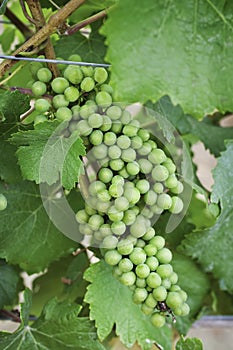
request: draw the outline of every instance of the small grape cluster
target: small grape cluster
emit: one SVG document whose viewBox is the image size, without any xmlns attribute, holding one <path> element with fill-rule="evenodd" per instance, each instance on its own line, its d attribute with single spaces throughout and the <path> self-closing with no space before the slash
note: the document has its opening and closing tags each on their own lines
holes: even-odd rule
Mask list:
<svg viewBox="0 0 233 350">
<path fill-rule="evenodd" d="M 83 139 L 89 151 L 85 160 L 86 168 L 90 167 L 89 175 L 83 177 L 87 180 L 84 187 L 80 179 L 80 188 L 85 198 L 85 208 L 78 211 L 76 215 L 80 231 L 84 237 L 89 237 L 91 245 L 100 247 L 106 263 L 113 266 L 114 274 L 123 284 L 128 286 L 132 289 L 134 302 L 141 305 L 142 312 L 151 316 L 152 323 L 157 327 L 161 327 L 165 324 L 167 315 L 188 315 L 190 306 L 186 303 L 187 295 L 177 284 L 178 278 L 171 265 L 172 253 L 166 246 L 164 238 L 156 233 L 152 225 L 153 220 L 167 210 L 172 214 L 180 214 L 183 209 L 183 202 L 179 195 L 183 192 L 183 185 L 176 175 L 176 166 L 173 161 L 157 143 L 148 130 L 141 128 L 140 122 L 133 118 L 127 107 L 113 101 L 113 89 L 108 83 L 108 71 L 102 67 L 97 68 L 72 65 L 65 67 L 60 67 L 62 76 L 54 79 L 49 69 L 37 66 L 33 73 L 37 79 L 32 86 L 32 91 L 36 98 L 35 109 L 38 113 L 35 119 L 35 124 L 51 118 L 69 122 L 69 132 L 77 132 Z M 68 58 L 80 61 L 80 57 L 75 56 Z"/>
</svg>

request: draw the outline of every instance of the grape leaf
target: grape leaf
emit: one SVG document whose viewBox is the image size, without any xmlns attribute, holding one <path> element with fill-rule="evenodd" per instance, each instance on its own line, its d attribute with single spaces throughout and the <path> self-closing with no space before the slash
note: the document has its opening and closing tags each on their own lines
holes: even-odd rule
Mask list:
<svg viewBox="0 0 233 350">
<path fill-rule="evenodd" d="M 20 115 L 27 111 L 30 107 L 29 102 L 29 97 L 23 94 L 18 91 L 12 92 L 6 92 L 0 95 L 0 165 L 1 163 L 0 172 L 0 178 L 9 183 L 18 182 L 21 178 L 20 168 L 17 163 L 17 159 L 15 155 L 17 148 L 13 145 L 8 142 L 8 139 L 12 133 L 18 131 L 20 124 Z"/>
<path fill-rule="evenodd" d="M 85 149 L 81 140 L 75 132 L 68 137 L 65 136 L 66 124 L 60 124 L 56 121 L 52 122 L 49 121 L 36 125 L 34 130 L 22 131 L 12 135 L 11 142 L 19 146 L 17 153 L 18 159 L 24 179 L 35 181 L 38 184 L 42 182 L 45 182 L 51 185 L 57 182 L 61 176 L 62 185 L 69 190 L 74 187 L 75 184 L 78 180 L 82 163 L 80 159 L 80 156 L 85 154 Z"/>
<path fill-rule="evenodd" d="M 105 348 L 101 345 L 97 339 L 95 329 L 92 323 L 86 318 L 77 317 L 81 308 L 78 304 L 67 302 L 58 303 L 56 299 L 52 299 L 45 307 L 39 319 L 29 326 L 28 321 L 31 303 L 31 294 L 29 290 L 26 290 L 25 297 L 25 302 L 21 307 L 22 315 L 21 313 L 22 322 L 20 328 L 13 333 L 1 332 L 0 335 L 0 349 L 19 350 L 39 349 L 48 350 L 73 350 L 104 350 Z"/>
<path fill-rule="evenodd" d="M 213 172 L 214 182 L 213 191 L 211 197 L 212 202 L 216 203 L 220 200 L 221 208 L 221 212 L 214 226 L 206 230 L 193 232 L 187 235 L 182 244 L 184 252 L 189 255 L 197 259 L 208 272 L 213 272 L 214 276 L 219 279 L 221 289 L 233 292 L 233 282 L 232 278 L 233 262 L 233 253 L 232 246 L 233 240 L 232 236 L 233 210 L 233 204 L 232 200 L 233 196 L 232 170 L 233 154 L 233 141 L 226 142 L 227 149 L 222 154 L 218 161 L 217 165 Z"/>
<path fill-rule="evenodd" d="M 174 104 L 180 104 L 185 112 L 199 118 L 217 109 L 222 112 L 233 109 L 232 91 L 233 85 L 232 74 L 232 61 L 233 49 L 232 45 L 233 5 L 231 1 L 220 2 L 216 0 L 209 1 L 201 0 L 197 2 L 188 0 L 160 2 L 152 0 L 136 3 L 129 0 L 119 0 L 118 4 L 109 14 L 102 31 L 107 37 L 106 42 L 108 46 L 106 60 L 112 64 L 112 83 L 116 93 L 115 97 L 119 101 L 135 102 L 158 101 L 163 95 L 169 95 Z"/>
<path fill-rule="evenodd" d="M 13 264 L 18 264 L 24 269 L 30 273 L 37 272 L 44 270 L 50 262 L 72 251 L 77 248 L 77 243 L 69 239 L 58 230 L 51 221 L 44 209 L 38 186 L 33 183 L 25 181 L 16 185 L 12 185 L 4 186 L 1 182 L 0 187 L 0 193 L 4 194 L 8 201 L 8 206 L 0 215 L 0 256 Z M 72 226 L 76 236 L 78 242 L 79 236 L 78 230 L 78 226 Z M 67 221 L 66 213 L 61 212 L 58 216 L 62 216 L 62 220 Z M 44 198 L 44 202 L 51 203 L 51 197 Z M 70 221 L 66 222 L 66 226 L 72 225 Z M 60 200 L 57 197 L 57 208 Z"/>
<path fill-rule="evenodd" d="M 114 325 L 116 325 L 116 334 L 127 347 L 131 347 L 137 341 L 142 348 L 142 350 L 150 350 L 153 343 L 157 343 L 161 345 L 164 350 L 171 350 L 171 330 L 166 327 L 166 326 L 161 329 L 156 329 L 150 322 L 149 318 L 142 313 L 139 306 L 133 303 L 132 298 L 132 294 L 128 287 L 121 284 L 112 274 L 112 269 L 102 261 L 100 261 L 87 269 L 84 275 L 84 278 L 91 283 L 85 296 L 85 301 L 90 304 L 90 318 L 96 322 L 97 334 L 102 342 L 111 332 Z"/>
<path fill-rule="evenodd" d="M 3 260 L 0 260 L 0 310 L 4 306 L 13 304 L 17 298 L 18 290 L 17 288 L 19 280 L 19 276 L 14 267 L 8 264 Z"/>
<path fill-rule="evenodd" d="M 203 348 L 201 340 L 197 338 L 190 338 L 184 339 L 182 336 L 178 341 L 176 345 L 176 350 L 202 350 Z"/>
<path fill-rule="evenodd" d="M 97 21 L 90 26 L 92 30 L 88 38 L 78 32 L 70 36 L 61 38 L 55 45 L 55 49 L 57 57 L 62 57 L 66 59 L 72 54 L 79 54 L 84 62 L 104 63 L 104 57 L 106 53 L 106 48 L 104 44 L 104 37 L 99 34 L 99 28 L 103 21 Z"/>
</svg>

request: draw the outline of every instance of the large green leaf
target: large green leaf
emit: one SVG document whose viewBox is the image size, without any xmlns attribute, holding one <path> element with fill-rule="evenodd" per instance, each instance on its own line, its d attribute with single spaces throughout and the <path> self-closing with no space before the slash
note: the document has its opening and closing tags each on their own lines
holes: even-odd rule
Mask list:
<svg viewBox="0 0 233 350">
<path fill-rule="evenodd" d="M 233 141 L 227 143 L 227 149 L 223 152 L 213 173 L 215 183 L 213 187 L 213 192 L 211 196 L 212 201 L 217 203 L 219 200 L 221 205 L 221 213 L 214 226 L 208 229 L 188 234 L 183 242 L 183 247 L 185 252 L 198 260 L 208 272 L 213 272 L 214 276 L 219 279 L 221 289 L 233 292 L 233 281 L 232 277 L 233 263 L 233 251 L 232 247 L 233 241 L 232 231 L 233 219 L 233 183 L 232 179 L 233 147 Z"/>
<path fill-rule="evenodd" d="M 28 320 L 31 304 L 31 294 L 28 289 L 25 294 L 25 302 L 21 307 L 21 317 L 23 322 L 18 330 L 14 333 L 0 332 L 0 349 L 17 350 L 29 350 L 33 349 L 44 350 L 102 350 L 106 349 L 101 345 L 97 339 L 95 328 L 88 318 L 77 317 L 80 311 L 81 307 L 77 304 L 66 302 L 59 303 L 53 298 L 45 307 L 42 314 L 38 320 L 29 326 L 28 324 Z"/>
<path fill-rule="evenodd" d="M 8 142 L 8 138 L 10 137 L 12 133 L 18 131 L 20 124 L 20 115 L 27 111 L 29 108 L 29 97 L 20 93 L 18 90 L 14 92 L 6 92 L 0 95 L 0 165 L 0 178 L 9 183 L 16 182 L 20 180 L 21 176 L 19 167 L 17 163 L 17 158 L 15 155 L 17 148 L 13 145 Z"/>
<path fill-rule="evenodd" d="M 102 261 L 101 261 L 91 266 L 85 273 L 83 277 L 92 283 L 88 286 L 88 290 L 85 297 L 85 301 L 90 304 L 90 318 L 95 321 L 99 338 L 103 340 L 110 334 L 115 324 L 116 327 L 116 334 L 127 347 L 132 347 L 136 341 L 139 343 L 143 350 L 150 350 L 153 343 L 160 344 L 164 350 L 171 350 L 171 330 L 166 327 L 166 326 L 161 329 L 157 329 L 153 326 L 148 317 L 143 314 L 139 306 L 133 303 L 132 298 L 132 293 L 129 288 L 123 285 L 113 276 L 111 267 L 106 264 Z"/>
<path fill-rule="evenodd" d="M 0 215 L 0 256 L 13 264 L 19 264 L 22 268 L 31 273 L 42 271 L 47 267 L 49 263 L 65 254 L 72 251 L 77 247 L 77 243 L 69 239 L 58 230 L 51 221 L 44 208 L 38 186 L 30 182 L 23 182 L 16 185 L 11 185 L 5 186 L 0 183 L 0 193 L 4 194 L 8 201 L 8 206 Z M 67 221 L 66 212 L 60 211 L 59 215 L 63 221 Z M 51 204 L 51 198 L 44 197 L 43 201 Z M 79 233 L 77 229 L 75 233 L 78 242 Z M 72 223 L 68 221 L 64 223 L 68 227 Z M 59 210 L 59 199 L 57 199 L 57 210 Z"/>
<path fill-rule="evenodd" d="M 14 301 L 15 303 L 18 292 L 17 288 L 19 280 L 19 275 L 14 268 L 14 267 L 8 264 L 3 260 L 0 260 L 0 310 L 3 306 L 7 305 L 11 305 Z"/>
<path fill-rule="evenodd" d="M 137 102 L 156 101 L 164 95 L 169 95 L 174 104 L 180 104 L 185 112 L 195 116 L 201 118 L 207 113 L 212 113 L 216 108 L 222 112 L 233 109 L 233 101 L 232 97 L 233 81 L 232 77 L 233 65 L 231 58 L 233 54 L 232 40 L 233 36 L 233 1 L 204 0 L 158 1 L 151 0 L 143 1 L 119 0 L 118 5 L 110 13 L 102 31 L 107 37 L 106 41 L 108 48 L 106 60 L 112 64 L 112 82 L 116 92 L 115 96 L 120 101 Z"/>
<path fill-rule="evenodd" d="M 80 159 L 80 156 L 85 154 L 85 149 L 82 140 L 74 133 L 67 137 L 65 135 L 67 125 L 60 124 L 56 121 L 52 122 L 48 121 L 37 125 L 35 129 L 24 132 L 20 131 L 12 136 L 11 141 L 19 146 L 17 153 L 18 158 L 22 173 L 25 179 L 34 181 L 38 184 L 42 182 L 45 182 L 51 185 L 57 182 L 61 178 L 62 185 L 69 190 L 74 187 L 75 184 L 78 180 L 82 163 Z"/>
</svg>

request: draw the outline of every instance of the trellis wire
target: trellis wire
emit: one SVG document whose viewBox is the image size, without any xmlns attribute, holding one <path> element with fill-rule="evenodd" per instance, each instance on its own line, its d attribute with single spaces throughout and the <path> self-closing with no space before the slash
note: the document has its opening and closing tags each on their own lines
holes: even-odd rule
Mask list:
<svg viewBox="0 0 233 350">
<path fill-rule="evenodd" d="M 58 64 L 75 65 L 83 66 L 102 67 L 110 67 L 110 64 L 100 63 L 82 62 L 71 61 L 69 60 L 55 59 L 37 58 L 20 56 L 4 55 L 0 55 L 0 59 L 6 59 L 22 61 L 32 61 L 37 62 L 54 63 Z"/>
</svg>

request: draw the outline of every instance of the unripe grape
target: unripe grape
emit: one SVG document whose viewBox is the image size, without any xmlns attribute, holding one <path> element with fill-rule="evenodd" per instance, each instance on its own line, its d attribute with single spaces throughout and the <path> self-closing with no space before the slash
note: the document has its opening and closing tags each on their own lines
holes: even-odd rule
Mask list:
<svg viewBox="0 0 233 350">
<path fill-rule="evenodd" d="M 145 299 L 145 304 L 149 307 L 150 307 L 154 309 L 155 308 L 157 304 L 157 300 L 155 300 L 152 293 L 151 293 L 149 294 L 148 295 L 146 301 Z"/>
<path fill-rule="evenodd" d="M 67 100 L 66 99 L 64 95 L 63 94 L 59 94 L 54 96 L 52 102 L 54 107 L 57 109 L 61 107 L 67 107 L 69 105 L 69 101 Z"/>
<path fill-rule="evenodd" d="M 109 93 L 111 96 L 113 93 L 113 88 L 108 84 L 103 84 L 100 86 L 100 90 L 103 91 L 105 91 Z"/>
<path fill-rule="evenodd" d="M 218 204 L 214 203 L 209 203 L 208 206 L 208 210 L 215 218 L 218 217 L 218 216 L 220 212 L 220 210 Z"/>
<path fill-rule="evenodd" d="M 137 276 L 140 278 L 144 279 L 148 277 L 150 273 L 150 269 L 146 263 L 142 263 L 142 264 L 137 265 L 135 271 Z"/>
<path fill-rule="evenodd" d="M 178 277 L 177 273 L 173 272 L 169 277 L 169 278 L 171 282 L 171 284 L 176 284 L 178 281 Z"/>
<path fill-rule="evenodd" d="M 121 150 L 117 145 L 113 145 L 109 147 L 108 151 L 108 155 L 110 158 L 111 159 L 119 159 L 121 155 Z"/>
<path fill-rule="evenodd" d="M 119 268 L 118 266 L 114 266 L 113 272 L 113 276 L 117 278 L 118 280 L 119 278 L 122 274 L 122 272 Z"/>
<path fill-rule="evenodd" d="M 56 117 L 59 121 L 68 121 L 72 119 L 72 112 L 69 108 L 65 107 L 60 107 L 60 109 L 59 107 L 55 113 Z"/>
<path fill-rule="evenodd" d="M 190 310 L 190 308 L 188 304 L 187 303 L 183 303 L 183 305 L 181 307 L 181 316 L 185 316 L 189 314 Z"/>
<path fill-rule="evenodd" d="M 151 315 L 153 313 L 154 309 L 152 308 L 151 308 L 144 303 L 143 303 L 141 307 L 142 312 L 146 315 Z"/>
<path fill-rule="evenodd" d="M 165 186 L 170 189 L 176 187 L 178 183 L 178 182 L 177 178 L 175 174 L 171 174 L 166 180 L 165 182 Z"/>
<path fill-rule="evenodd" d="M 153 166 L 152 163 L 151 163 L 146 159 L 142 158 L 138 160 L 138 165 L 139 163 L 141 173 L 144 174 L 150 174 L 152 170 Z"/>
<path fill-rule="evenodd" d="M 104 222 L 104 221 L 103 217 L 97 214 L 93 214 L 95 215 L 92 215 L 89 219 L 88 223 L 90 226 L 92 230 L 98 230 L 100 227 Z"/>
<path fill-rule="evenodd" d="M 111 180 L 113 176 L 113 171 L 112 173 L 111 169 L 107 168 L 101 168 L 98 173 L 98 176 L 99 180 L 105 183 L 109 183 Z"/>
<path fill-rule="evenodd" d="M 155 204 L 157 200 L 157 195 L 154 191 L 150 190 L 143 196 L 143 198 L 144 200 L 147 205 L 151 206 Z"/>
<path fill-rule="evenodd" d="M 167 263 L 171 262 L 172 258 L 172 254 L 170 250 L 167 248 L 165 247 L 161 249 L 157 252 L 156 256 L 160 263 L 163 264 L 169 264 Z"/>
<path fill-rule="evenodd" d="M 130 137 L 136 136 L 139 128 L 137 126 L 133 125 L 128 124 L 130 125 L 125 125 L 123 128 L 123 134 L 124 134 Z"/>
<path fill-rule="evenodd" d="M 121 283 L 127 286 L 132 286 L 134 285 L 136 280 L 136 276 L 134 272 L 132 271 L 128 271 L 130 272 L 126 272 L 121 275 L 119 279 Z"/>
<path fill-rule="evenodd" d="M 123 255 L 128 255 L 133 251 L 134 247 L 133 243 L 130 241 L 126 239 L 119 241 L 117 247 L 118 252 Z"/>
<path fill-rule="evenodd" d="M 137 283 L 135 283 L 137 287 L 141 288 L 145 288 L 146 286 L 146 280 L 143 278 L 141 278 L 137 277 L 136 282 Z"/>
<path fill-rule="evenodd" d="M 161 164 L 166 167 L 169 173 L 170 174 L 171 174 L 175 173 L 176 169 L 176 166 L 173 161 L 169 158 L 168 157 L 166 161 Z"/>
<path fill-rule="evenodd" d="M 156 205 L 165 210 L 170 209 L 172 206 L 172 198 L 169 194 L 165 193 L 163 193 L 159 195 L 158 196 Z"/>
<path fill-rule="evenodd" d="M 40 68 L 43 68 L 43 64 L 40 62 L 30 62 L 29 67 L 31 73 L 34 78 L 37 78 L 37 73 Z"/>
<path fill-rule="evenodd" d="M 37 76 L 38 80 L 42 82 L 47 83 L 52 79 L 52 75 L 51 71 L 47 68 L 40 68 L 37 72 Z"/>
<path fill-rule="evenodd" d="M 92 128 L 96 128 L 96 129 L 100 127 L 103 123 L 103 119 L 102 115 L 98 114 L 99 113 L 95 113 L 91 115 L 88 118 L 88 123 Z"/>
<path fill-rule="evenodd" d="M 161 278 L 165 278 L 170 277 L 171 273 L 172 275 L 173 270 L 172 266 L 169 264 L 162 264 L 160 265 L 159 265 L 157 269 L 157 273 L 159 274 Z"/>
<path fill-rule="evenodd" d="M 111 228 L 112 231 L 115 235 L 120 236 L 124 234 L 126 230 L 126 226 L 123 221 L 116 221 L 112 223 Z"/>
<path fill-rule="evenodd" d="M 85 92 L 89 92 L 94 89 L 95 85 L 95 84 L 94 80 L 90 77 L 85 77 L 82 81 L 80 86 L 81 90 Z"/>
<path fill-rule="evenodd" d="M 146 235 L 143 235 L 142 239 L 146 241 L 148 241 L 152 239 L 155 235 L 155 230 L 151 227 L 150 227 L 145 234 Z"/>
<path fill-rule="evenodd" d="M 53 91 L 58 94 L 62 94 L 66 89 L 67 88 L 69 87 L 69 83 L 68 80 L 62 77 L 58 77 L 52 80 L 54 81 L 51 82 L 51 86 Z"/>
<path fill-rule="evenodd" d="M 132 270 L 133 268 L 133 264 L 130 259 L 127 258 L 123 258 L 119 263 L 118 265 L 122 273 L 123 272 L 128 272 Z"/>
<path fill-rule="evenodd" d="M 156 328 L 160 328 L 164 326 L 166 321 L 165 316 L 162 315 L 158 313 L 154 313 L 151 317 L 151 321 L 152 323 Z"/>
<path fill-rule="evenodd" d="M 167 298 L 166 299 L 166 303 L 169 308 L 173 309 L 180 308 L 182 306 L 183 302 L 183 301 L 179 293 L 175 292 L 168 292 Z"/>
<path fill-rule="evenodd" d="M 34 125 L 36 125 L 40 123 L 44 122 L 48 120 L 46 116 L 42 114 L 38 114 L 40 115 L 36 115 L 34 118 Z"/>
<path fill-rule="evenodd" d="M 80 224 L 79 226 L 79 230 L 81 234 L 89 236 L 92 236 L 93 235 L 93 231 L 92 230 L 89 226 L 88 224 Z"/>
<path fill-rule="evenodd" d="M 171 197 L 172 201 L 172 204 L 170 208 L 169 209 L 170 212 L 174 214 L 179 214 L 183 209 L 183 203 L 182 199 L 176 196 L 172 196 L 174 197 Z"/>
<path fill-rule="evenodd" d="M 102 224 L 99 229 L 100 233 L 101 233 L 102 237 L 112 236 L 112 232 L 111 229 L 110 224 L 105 223 L 107 224 Z"/>
<path fill-rule="evenodd" d="M 46 93 L 47 89 L 47 87 L 45 83 L 39 81 L 35 81 L 37 82 L 34 82 L 31 89 L 32 89 L 32 91 L 33 95 L 37 97 L 40 96 L 44 95 Z"/>
<path fill-rule="evenodd" d="M 80 55 L 78 54 L 73 54 L 69 56 L 68 59 L 69 61 L 82 62 L 82 59 Z"/>
<path fill-rule="evenodd" d="M 105 68 L 101 67 L 96 67 L 94 70 L 94 78 L 97 83 L 102 84 L 107 80 L 108 76 L 108 74 Z"/>
<path fill-rule="evenodd" d="M 124 214 L 122 213 L 124 212 L 120 212 L 114 207 L 116 206 L 113 206 L 109 208 L 108 213 L 107 213 L 110 220 L 114 222 L 117 222 L 122 220 Z"/>
<path fill-rule="evenodd" d="M 162 165 L 156 165 L 152 171 L 152 177 L 154 180 L 159 182 L 164 181 L 168 178 L 169 174 L 169 173 L 166 167 Z"/>
<path fill-rule="evenodd" d="M 125 110 L 124 111 L 123 109 L 122 114 L 120 119 L 122 124 L 125 125 L 129 124 L 132 119 L 132 116 L 129 111 Z"/>
<path fill-rule="evenodd" d="M 145 244 L 146 245 L 145 241 L 141 239 L 137 239 L 136 247 L 144 248 Z"/>
<path fill-rule="evenodd" d="M 7 207 L 7 201 L 6 197 L 2 194 L 0 194 L 0 211 L 2 211 L 6 209 Z"/>
<path fill-rule="evenodd" d="M 97 93 L 95 98 L 97 105 L 105 108 L 109 107 L 112 103 L 112 98 L 110 94 L 104 91 L 101 91 Z"/>
<path fill-rule="evenodd" d="M 157 258 L 153 256 L 151 256 L 147 258 L 146 261 L 147 262 L 145 262 L 152 272 L 156 271 L 157 268 L 159 264 L 159 262 Z"/>
<path fill-rule="evenodd" d="M 165 287 L 161 286 L 160 286 L 156 288 L 155 288 L 152 293 L 154 298 L 156 299 L 154 300 L 160 301 L 164 301 L 166 299 L 167 295 L 167 291 Z"/>
<path fill-rule="evenodd" d="M 120 134 L 122 130 L 123 125 L 122 124 L 119 120 L 115 120 L 117 121 L 112 121 L 111 131 L 115 133 L 116 134 Z"/>
<path fill-rule="evenodd" d="M 150 188 L 150 184 L 149 181 L 148 181 L 145 179 L 141 179 L 136 182 L 136 187 L 142 195 L 143 194 L 144 194 L 148 192 Z"/>
<path fill-rule="evenodd" d="M 111 159 L 109 163 L 110 168 L 115 171 L 117 171 L 121 170 L 124 166 L 124 161 L 123 163 L 122 159 Z"/>
<path fill-rule="evenodd" d="M 64 78 L 65 78 L 73 84 L 78 84 L 82 81 L 83 77 L 83 74 L 80 68 L 80 67 L 74 65 L 70 65 L 65 69 L 64 74 Z"/>
<path fill-rule="evenodd" d="M 117 198 L 122 196 L 124 192 L 123 185 L 122 187 L 121 183 L 112 183 L 112 185 L 110 185 L 109 189 L 109 193 L 112 197 Z M 128 200 L 129 200 L 129 198 L 125 196 Z"/>
<path fill-rule="evenodd" d="M 64 92 L 64 95 L 67 100 L 67 101 L 71 102 L 75 102 L 79 97 L 79 91 L 76 87 L 72 86 L 70 86 L 66 88 Z"/>
<path fill-rule="evenodd" d="M 101 191 L 102 191 L 106 189 L 106 185 L 101 181 L 97 181 L 99 180 L 93 182 L 89 185 L 88 189 L 88 193 L 89 191 L 90 195 L 94 196 Z"/>
<path fill-rule="evenodd" d="M 181 287 L 175 284 L 171 286 L 170 291 L 173 292 L 179 292 L 181 289 Z"/>
<path fill-rule="evenodd" d="M 127 148 L 129 149 L 123 149 L 122 152 L 121 157 L 123 161 L 128 162 L 133 162 L 136 158 L 137 155 L 136 154 L 135 150 L 131 148 Z"/>
<path fill-rule="evenodd" d="M 118 243 L 118 241 L 117 237 L 110 235 L 108 236 L 107 236 L 103 239 L 101 247 L 102 246 L 104 248 L 109 249 L 111 250 L 116 248 Z"/>
<path fill-rule="evenodd" d="M 107 157 L 108 153 L 108 149 L 106 145 L 102 144 L 96 146 L 95 145 L 92 149 L 93 156 L 97 159 L 105 159 Z M 92 128 L 91 129 L 92 131 Z"/>
<path fill-rule="evenodd" d="M 111 106 L 107 109 L 106 113 L 112 120 L 116 120 L 120 118 L 121 117 L 122 111 L 120 107 L 118 106 L 117 106 L 113 105 L 115 106 Z"/>
<path fill-rule="evenodd" d="M 136 215 L 134 211 L 130 209 L 128 211 L 127 209 L 124 213 L 124 216 L 122 220 L 126 225 L 131 225 L 135 222 L 136 218 Z"/>
<path fill-rule="evenodd" d="M 130 188 L 132 189 L 127 189 L 124 191 L 124 195 L 128 200 L 131 205 L 133 205 L 137 203 L 140 199 L 140 193 L 138 189 L 136 188 Z"/>
<path fill-rule="evenodd" d="M 129 257 L 133 264 L 137 265 L 142 264 L 146 261 L 146 255 L 143 249 L 138 247 L 135 247 L 129 256 Z"/>
<path fill-rule="evenodd" d="M 141 148 L 143 144 L 143 142 L 141 138 L 137 135 L 135 137 L 134 135 L 131 139 L 131 144 L 132 148 L 137 150 Z"/>
<path fill-rule="evenodd" d="M 34 106 L 36 111 L 40 112 L 38 113 L 43 113 L 48 111 L 51 106 L 49 101 L 45 99 L 41 98 L 35 101 L 35 105 Z"/>
<path fill-rule="evenodd" d="M 100 130 L 105 131 L 103 132 L 110 130 L 112 126 L 112 122 L 110 118 L 108 116 L 104 115 L 102 115 L 103 121 L 102 126 L 101 124 Z"/>
<path fill-rule="evenodd" d="M 149 287 L 154 288 L 156 288 L 160 286 L 162 281 L 160 275 L 158 273 L 154 272 L 150 272 L 150 273 L 146 280 Z"/>
<path fill-rule="evenodd" d="M 165 162 L 167 158 L 167 157 L 163 150 L 162 150 L 158 148 L 154 149 L 153 149 L 151 153 L 150 153 L 148 157 L 149 161 L 153 163 L 154 164 L 160 164 Z"/>
<path fill-rule="evenodd" d="M 152 149 L 152 147 L 150 143 L 148 142 L 144 142 L 141 148 L 137 149 L 139 150 L 137 151 L 139 155 L 145 156 L 149 154 L 150 154 L 150 153 Z"/>
<path fill-rule="evenodd" d="M 164 187 L 162 183 L 158 182 L 156 182 L 153 187 L 153 190 L 158 194 L 159 194 L 163 193 L 164 189 Z"/>
<path fill-rule="evenodd" d="M 138 135 L 143 141 L 144 142 L 148 140 L 149 140 L 150 136 L 150 134 L 148 130 L 144 129 L 139 129 L 138 131 Z"/>
<path fill-rule="evenodd" d="M 129 201 L 126 199 L 128 198 L 126 198 L 122 196 L 123 197 L 120 197 L 116 198 L 114 204 L 117 210 L 122 211 L 126 211 L 129 207 Z"/>
<path fill-rule="evenodd" d="M 165 239 L 161 236 L 157 235 L 155 236 L 151 239 L 149 243 L 154 245 L 156 246 L 158 250 L 163 248 L 165 244 Z"/>
<path fill-rule="evenodd" d="M 83 210 L 79 210 L 76 214 L 75 216 L 78 223 L 82 224 L 87 223 L 89 219 L 89 215 L 87 213 L 85 209 L 81 209 Z"/>
<path fill-rule="evenodd" d="M 170 277 L 168 278 L 166 278 L 162 279 L 162 284 L 161 284 L 166 290 L 170 289 L 171 285 Z"/>
<path fill-rule="evenodd" d="M 129 137 L 125 135 L 122 135 L 118 137 L 117 140 L 117 145 L 122 149 L 126 149 L 130 147 L 131 143 L 131 141 Z"/>
<path fill-rule="evenodd" d="M 89 66 L 81 66 L 81 69 L 84 75 L 84 76 L 88 77 L 92 77 L 94 73 L 94 71 L 93 67 Z"/>
<path fill-rule="evenodd" d="M 146 289 L 144 288 L 136 288 L 133 294 L 133 301 L 137 304 L 141 304 L 147 297 L 148 293 Z"/>
<path fill-rule="evenodd" d="M 177 186 L 172 188 L 170 188 L 170 191 L 175 194 L 179 194 L 183 192 L 184 187 L 182 183 L 179 181 L 177 182 Z"/>
<path fill-rule="evenodd" d="M 144 250 L 149 258 L 149 256 L 153 256 L 157 253 L 157 249 L 154 245 L 150 244 L 147 244 L 146 246 L 145 244 Z M 157 255 L 156 257 L 158 258 Z"/>
<path fill-rule="evenodd" d="M 80 110 L 80 116 L 84 119 L 86 119 L 91 115 L 97 111 L 97 107 L 96 104 L 88 105 L 86 101 L 86 104 L 81 107 Z"/>
<path fill-rule="evenodd" d="M 116 133 L 115 135 L 114 133 L 110 131 L 104 134 L 104 143 L 108 146 L 114 145 L 117 139 Z"/>
<path fill-rule="evenodd" d="M 92 145 L 98 145 L 102 143 L 103 141 L 103 135 L 102 131 L 98 130 L 93 130 L 89 137 L 89 140 Z"/>
<path fill-rule="evenodd" d="M 129 175 L 133 175 L 134 176 L 138 174 L 140 170 L 140 168 L 137 162 L 135 161 L 127 163 L 126 168 L 127 171 Z"/>
<path fill-rule="evenodd" d="M 114 265 L 118 265 L 118 264 L 122 258 L 121 253 L 120 255 L 118 251 L 114 249 L 115 250 L 110 250 L 105 253 L 104 258 L 107 264 L 114 266 Z"/>
</svg>

